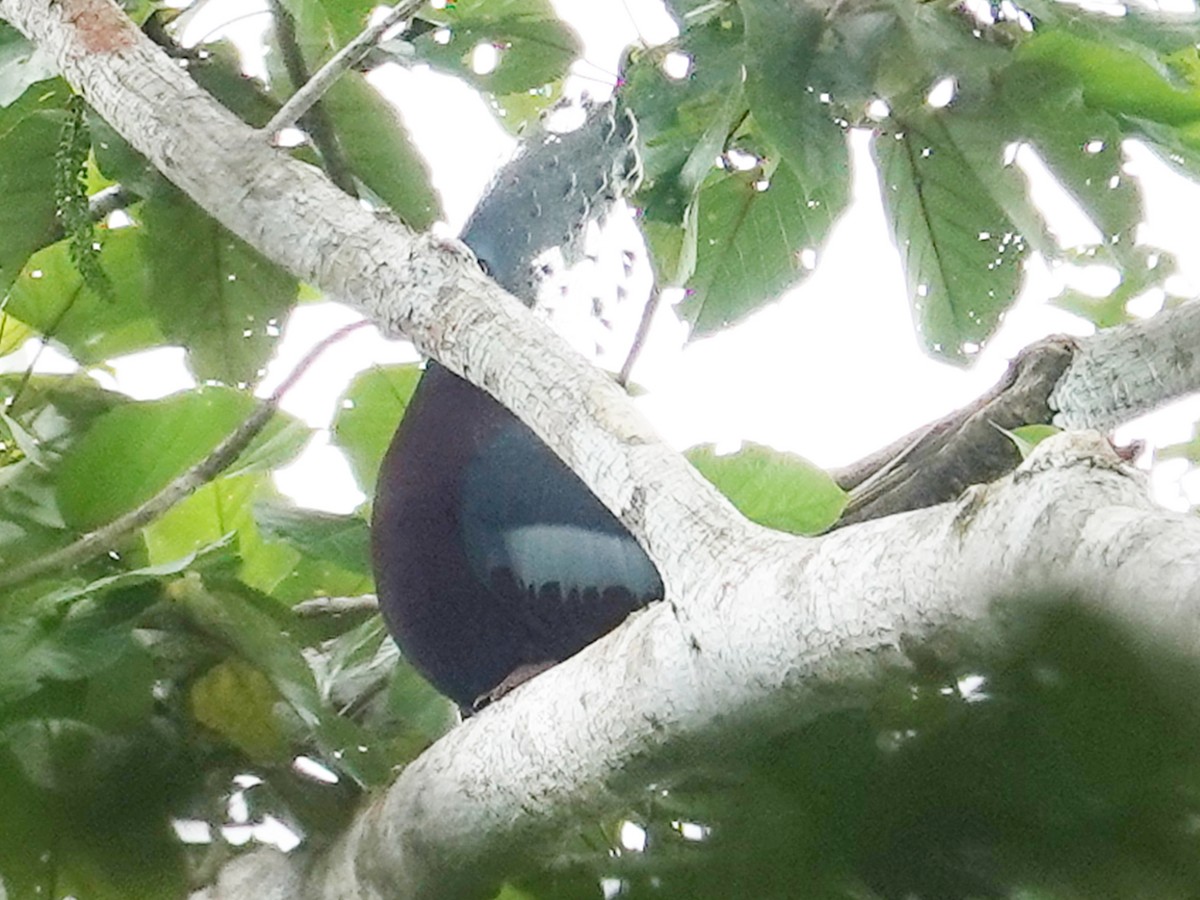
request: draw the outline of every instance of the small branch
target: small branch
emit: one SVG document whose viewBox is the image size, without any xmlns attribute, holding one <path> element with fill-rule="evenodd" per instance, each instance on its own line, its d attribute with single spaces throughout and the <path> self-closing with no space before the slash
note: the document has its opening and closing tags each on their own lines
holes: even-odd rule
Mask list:
<svg viewBox="0 0 1200 900">
<path fill-rule="evenodd" d="M 262 130 L 266 135 L 273 136 L 284 128 L 295 124 L 320 98 L 341 75 L 364 57 L 378 42 L 384 33 L 399 22 L 410 17 L 424 4 L 425 0 L 406 0 L 396 6 L 376 24 L 367 28 L 328 61 L 316 74 L 299 88 Z"/>
<path fill-rule="evenodd" d="M 105 552 L 122 538 L 156 519 L 195 490 L 210 481 L 237 459 L 275 414 L 281 399 L 327 348 L 355 330 L 370 323 L 364 320 L 341 328 L 313 347 L 272 394 L 204 459 L 175 479 L 143 504 L 65 547 L 0 574 L 0 590 L 56 570 L 75 566 Z"/>
<path fill-rule="evenodd" d="M 1048 399 L 1072 360 L 1076 345 L 1070 339 L 1048 338 L 1021 351 L 1000 383 L 971 404 L 921 428 L 853 465 L 829 473 L 850 495 L 849 503 L 835 528 L 950 501 L 970 485 L 991 482 L 1017 467 L 1021 456 L 1009 438 L 994 426 L 1010 430 L 1021 425 L 1051 422 L 1055 412 Z"/>
<path fill-rule="evenodd" d="M 331 122 L 324 108 L 319 102 L 315 102 L 312 106 L 299 120 L 321 156 L 323 167 L 333 182 L 350 196 L 359 196 L 350 166 L 343 153 Z M 270 8 L 273 16 L 275 36 L 280 48 L 285 68 L 294 88 L 299 88 L 309 82 L 310 77 L 305 59 L 296 37 L 294 21 L 280 0 L 270 0 Z"/>
<path fill-rule="evenodd" d="M 632 370 L 647 340 L 651 325 L 661 299 L 661 290 L 656 283 L 652 288 L 643 310 L 642 316 L 626 359 L 617 377 L 617 382 L 623 388 L 627 388 Z"/>
<path fill-rule="evenodd" d="M 142 198 L 126 186 L 117 184 L 98 192 L 89 199 L 89 212 L 94 222 L 101 223 L 114 212 L 125 209 Z"/>
<path fill-rule="evenodd" d="M 349 614 L 365 612 L 375 613 L 380 609 L 376 595 L 361 595 L 349 597 L 319 597 L 297 603 L 291 609 L 292 613 L 300 618 L 334 617 Z"/>
</svg>

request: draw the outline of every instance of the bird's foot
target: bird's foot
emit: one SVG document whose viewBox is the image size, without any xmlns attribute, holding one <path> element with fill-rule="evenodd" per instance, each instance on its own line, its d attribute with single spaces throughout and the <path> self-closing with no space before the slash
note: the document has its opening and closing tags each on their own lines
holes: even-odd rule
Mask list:
<svg viewBox="0 0 1200 900">
<path fill-rule="evenodd" d="M 499 700 L 526 682 L 557 664 L 557 660 L 547 660 L 539 662 L 523 664 L 515 669 L 493 688 L 477 697 L 471 705 L 471 711 L 476 712 Z"/>
</svg>

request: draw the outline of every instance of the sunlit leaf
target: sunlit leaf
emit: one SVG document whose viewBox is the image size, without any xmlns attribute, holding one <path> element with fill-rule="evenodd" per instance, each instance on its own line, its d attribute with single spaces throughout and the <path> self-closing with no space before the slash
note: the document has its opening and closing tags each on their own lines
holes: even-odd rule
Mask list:
<svg viewBox="0 0 1200 900">
<path fill-rule="evenodd" d="M 66 520 L 75 527 L 88 530 L 145 501 L 196 462 L 204 458 L 257 407 L 254 398 L 231 389 L 204 387 L 160 400 L 127 404 L 100 417 L 64 457 L 58 473 L 58 498 Z M 269 441 L 287 422 L 281 415 L 265 429 L 252 447 Z"/>
<path fill-rule="evenodd" d="M 825 530 L 837 520 L 845 503 L 846 495 L 824 471 L 797 456 L 754 444 L 744 444 L 738 452 L 719 456 L 711 444 L 694 447 L 685 453 L 689 461 L 728 498 L 748 518 L 767 527 L 798 534 L 815 534 Z"/>
<path fill-rule="evenodd" d="M 368 496 L 373 496 L 376 477 L 384 455 L 397 426 L 407 407 L 421 374 L 420 367 L 415 364 L 373 368 L 358 376 L 347 390 L 332 428 L 332 441 L 346 454 L 360 488 Z"/>
</svg>

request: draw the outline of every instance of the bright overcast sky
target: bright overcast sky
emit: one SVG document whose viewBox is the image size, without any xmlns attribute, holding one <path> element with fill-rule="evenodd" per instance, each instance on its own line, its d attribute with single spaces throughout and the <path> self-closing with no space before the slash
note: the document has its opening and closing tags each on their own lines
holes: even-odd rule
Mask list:
<svg viewBox="0 0 1200 900">
<path fill-rule="evenodd" d="M 680 448 L 705 440 L 732 446 L 742 438 L 797 452 L 825 466 L 849 462 L 975 397 L 997 380 L 1008 359 L 1029 342 L 1054 331 L 1087 334 L 1091 326 L 1042 302 L 1061 287 L 1061 276 L 1034 259 L 1021 300 L 971 372 L 959 370 L 925 357 L 916 347 L 898 255 L 888 237 L 865 132 L 852 135 L 856 200 L 836 226 L 819 259 L 817 270 L 803 285 L 724 335 L 684 346 L 684 331 L 667 308 L 662 309 L 633 377 L 648 393 L 638 401 L 666 439 Z M 428 160 L 451 227 L 457 230 L 497 167 L 515 146 L 478 97 L 458 81 L 426 70 L 391 67 L 372 76 L 383 92 L 394 99 Z M 641 38 L 656 44 L 673 34 L 672 23 L 655 0 L 598 3 L 593 0 L 556 0 L 555 5 L 585 41 L 587 62 L 577 65 L 567 92 L 605 94 L 623 47 Z M 1172 289 L 1190 296 L 1200 292 L 1200 187 L 1176 176 L 1143 147 L 1127 147 L 1128 173 L 1143 178 L 1148 218 L 1140 237 L 1176 254 L 1182 270 Z M 330 352 L 288 397 L 285 408 L 321 430 L 328 425 L 341 390 L 354 372 L 371 362 L 415 358 L 408 346 L 359 332 Z M 303 503 L 348 512 L 362 500 L 345 466 L 321 435 L 299 463 L 281 476 L 280 486 Z M 116 368 L 119 385 L 137 396 L 155 396 L 188 385 L 179 354 L 153 353 L 125 361 Z M 294 313 L 272 373 L 277 380 L 314 341 L 357 314 L 330 304 L 315 304 Z M 1095 231 L 1069 199 L 1046 187 L 1043 191 L 1052 229 L 1071 243 L 1091 241 Z M 1192 398 L 1185 411 L 1122 431 L 1160 444 L 1188 439 L 1192 422 L 1200 417 L 1200 399 Z M 250 40 L 267 25 L 266 17 L 252 14 L 260 5 L 231 0 L 189 28 L 192 35 L 209 33 L 222 18 L 239 20 L 239 37 Z M 1179 469 L 1168 469 L 1157 481 L 1160 500 L 1181 505 Z M 618 369 L 627 345 L 628 329 L 607 339 L 603 363 Z M 1036 185 L 1048 182 L 1034 155 L 1025 153 L 1019 162 Z M 613 238 L 619 246 L 637 246 L 636 230 L 629 224 Z M 644 294 L 632 289 L 625 318 L 635 320 Z M 612 277 L 604 267 L 575 274 L 577 278 Z M 1098 293 L 1107 285 L 1102 271 L 1089 281 Z M 1156 298 L 1147 298 L 1145 312 L 1154 312 Z"/>
</svg>

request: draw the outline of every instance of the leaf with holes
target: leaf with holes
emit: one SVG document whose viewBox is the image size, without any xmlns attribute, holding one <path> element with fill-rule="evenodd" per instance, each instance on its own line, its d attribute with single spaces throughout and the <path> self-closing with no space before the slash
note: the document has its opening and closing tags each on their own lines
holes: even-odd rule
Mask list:
<svg viewBox="0 0 1200 900">
<path fill-rule="evenodd" d="M 699 195 L 696 265 L 686 298 L 676 307 L 680 317 L 692 325 L 691 338 L 708 336 L 742 319 L 779 295 L 808 272 L 803 251 L 815 249 L 825 234 L 828 224 L 827 210 L 811 208 L 806 191 L 790 167 L 782 164 L 768 177 L 759 171 L 735 172 L 710 179 Z"/>
<path fill-rule="evenodd" d="M 239 239 L 176 191 L 169 195 L 152 197 L 142 205 L 142 250 L 149 273 L 152 310 L 164 335 L 187 349 L 189 366 L 198 379 L 237 384 L 253 382 L 274 350 L 279 338 L 282 320 L 296 298 L 297 281 Z"/>
<path fill-rule="evenodd" d="M 963 364 L 991 335 L 1018 292 L 1027 245 L 1014 224 L 990 196 L 979 175 L 955 145 L 935 115 L 930 115 L 903 125 L 903 130 L 878 132 L 872 145 L 879 173 L 886 211 L 905 270 L 914 323 L 927 352 Z"/>
</svg>

